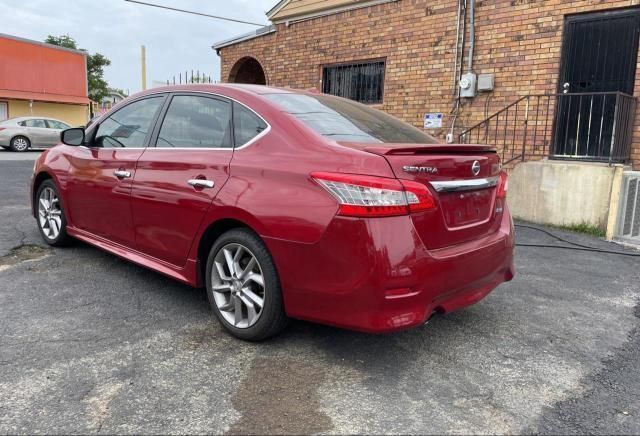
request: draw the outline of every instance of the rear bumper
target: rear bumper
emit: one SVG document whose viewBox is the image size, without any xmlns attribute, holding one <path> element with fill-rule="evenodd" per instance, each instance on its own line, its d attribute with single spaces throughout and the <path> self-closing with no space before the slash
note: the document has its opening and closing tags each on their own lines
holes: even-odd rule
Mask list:
<svg viewBox="0 0 640 436">
<path fill-rule="evenodd" d="M 394 217 L 363 220 L 351 218 L 336 217 L 317 244 L 308 244 L 265 238 L 267 245 L 273 254 L 279 271 L 287 314 L 292 317 L 357 330 L 377 333 L 394 331 L 421 325 L 435 312 L 446 313 L 466 307 L 481 300 L 500 284 L 513 278 L 515 271 L 513 262 L 514 234 L 511 217 L 505 207 L 499 230 L 491 235 L 445 249 L 426 250 L 409 217 Z"/>
</svg>

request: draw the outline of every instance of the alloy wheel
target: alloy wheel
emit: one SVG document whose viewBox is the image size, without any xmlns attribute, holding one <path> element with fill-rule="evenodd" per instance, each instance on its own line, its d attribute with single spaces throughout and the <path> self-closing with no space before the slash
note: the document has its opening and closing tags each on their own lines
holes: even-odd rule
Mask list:
<svg viewBox="0 0 640 436">
<path fill-rule="evenodd" d="M 39 223 L 45 237 L 51 240 L 55 240 L 58 236 L 62 228 L 62 211 L 60 207 L 60 202 L 57 194 L 51 187 L 47 187 L 40 192 L 38 208 Z"/>
<path fill-rule="evenodd" d="M 252 326 L 259 320 L 264 306 L 265 292 L 264 278 L 260 264 L 254 254 L 246 247 L 237 243 L 230 243 L 221 248 L 215 256 L 214 263 L 211 273 L 213 295 L 216 306 L 226 321 L 237 328 L 248 328 Z"/>
<path fill-rule="evenodd" d="M 25 151 L 28 147 L 28 143 L 26 139 L 22 138 L 17 138 L 13 140 L 13 146 L 16 151 Z"/>
</svg>

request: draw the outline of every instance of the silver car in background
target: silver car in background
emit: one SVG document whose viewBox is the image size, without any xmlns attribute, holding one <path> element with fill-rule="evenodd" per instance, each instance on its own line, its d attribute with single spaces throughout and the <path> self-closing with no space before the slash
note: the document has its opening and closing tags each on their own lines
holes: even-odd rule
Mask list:
<svg viewBox="0 0 640 436">
<path fill-rule="evenodd" d="M 32 148 L 47 148 L 52 147 L 60 142 L 60 132 L 71 127 L 67 124 L 57 119 L 42 117 L 18 117 L 5 120 L 0 122 L 0 146 L 6 149 L 18 152 L 22 152 Z"/>
</svg>

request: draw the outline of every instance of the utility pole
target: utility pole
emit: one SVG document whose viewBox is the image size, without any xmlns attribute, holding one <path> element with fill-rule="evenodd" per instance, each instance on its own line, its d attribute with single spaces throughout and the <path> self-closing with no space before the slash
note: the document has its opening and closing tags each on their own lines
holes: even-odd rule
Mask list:
<svg viewBox="0 0 640 436">
<path fill-rule="evenodd" d="M 146 79 L 146 50 L 144 45 L 141 45 L 141 87 L 143 91 L 146 90 L 147 86 Z"/>
</svg>

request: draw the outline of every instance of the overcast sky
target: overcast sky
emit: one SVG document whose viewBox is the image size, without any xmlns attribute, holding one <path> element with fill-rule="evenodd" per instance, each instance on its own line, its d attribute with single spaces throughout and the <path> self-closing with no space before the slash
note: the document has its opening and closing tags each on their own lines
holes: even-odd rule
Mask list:
<svg viewBox="0 0 640 436">
<path fill-rule="evenodd" d="M 113 62 L 106 70 L 105 76 L 110 86 L 136 92 L 140 90 L 140 44 L 146 46 L 148 84 L 155 80 L 164 81 L 185 70 L 199 70 L 218 79 L 220 68 L 219 58 L 211 48 L 213 43 L 254 30 L 255 26 L 222 21 L 130 3 L 122 0 L 0 0 L 0 17 L 3 17 L 0 32 L 30 39 L 42 41 L 50 34 L 59 35 L 68 34 L 76 40 L 81 48 L 102 53 Z M 268 24 L 265 12 L 276 4 L 276 0 L 143 0 L 149 3 L 153 3 L 254 22 Z"/>
</svg>

